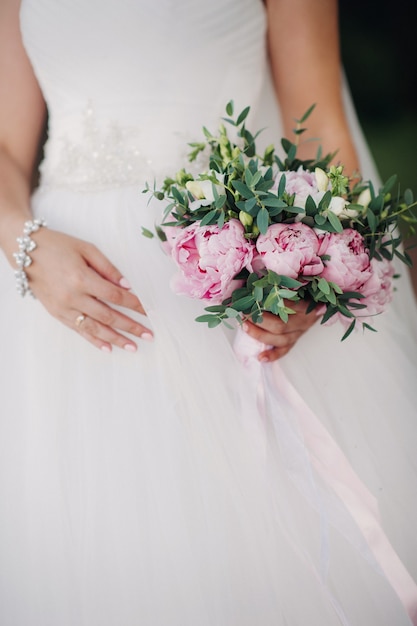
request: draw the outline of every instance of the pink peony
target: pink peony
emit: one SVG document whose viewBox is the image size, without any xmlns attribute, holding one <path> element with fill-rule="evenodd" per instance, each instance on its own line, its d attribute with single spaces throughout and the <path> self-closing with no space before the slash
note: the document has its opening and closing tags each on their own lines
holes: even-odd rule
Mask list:
<svg viewBox="0 0 417 626">
<path fill-rule="evenodd" d="M 392 278 L 394 274 L 394 268 L 391 262 L 387 260 L 377 261 L 374 257 L 370 265 L 371 273 L 370 277 L 359 290 L 366 298 L 351 301 L 366 306 L 366 309 L 350 309 L 360 323 L 367 323 L 372 325 L 374 316 L 383 312 L 393 297 L 393 289 Z M 326 325 L 332 325 L 337 321 L 347 328 L 353 320 L 339 313 L 337 313 L 326 322 Z"/>
<path fill-rule="evenodd" d="M 295 278 L 302 276 L 314 276 L 320 274 L 324 268 L 323 264 L 318 254 L 320 243 L 315 231 L 303 223 L 291 224 L 280 224 L 272 224 L 265 235 L 259 235 L 256 243 L 256 247 L 266 268 L 284 276 Z"/>
<path fill-rule="evenodd" d="M 371 277 L 372 271 L 369 256 L 366 249 L 363 237 L 356 231 L 352 229 L 346 229 L 339 233 L 327 233 L 322 237 L 319 251 L 319 255 L 327 255 L 331 258 L 325 261 L 325 265 L 322 275 L 326 280 L 334 282 L 344 291 L 360 291 L 365 282 Z"/>
<path fill-rule="evenodd" d="M 308 196 L 310 195 L 314 198 L 316 198 L 318 193 L 320 197 L 324 194 L 319 194 L 315 173 L 305 170 L 300 166 L 297 171 L 280 172 L 276 180 L 275 189 L 277 189 L 281 177 L 285 174 L 286 182 L 285 191 L 290 195 L 295 194 L 294 205 L 301 208 L 305 208 L 305 203 Z"/>
<path fill-rule="evenodd" d="M 198 299 L 209 300 L 214 304 L 222 302 L 225 298 L 229 297 L 235 289 L 243 285 L 244 281 L 233 280 L 235 276 L 244 268 L 251 270 L 251 263 L 253 255 L 253 244 L 244 237 L 244 227 L 238 220 L 232 219 L 220 230 L 216 224 L 202 227 L 195 223 L 181 230 L 174 240 L 171 254 L 181 271 L 172 281 L 172 287 L 176 293 Z"/>
<path fill-rule="evenodd" d="M 393 289 L 392 278 L 394 274 L 394 268 L 392 263 L 385 259 L 379 261 L 374 258 L 371 261 L 371 267 L 372 273 L 370 277 L 363 286 L 361 293 L 366 297 L 360 300 L 360 303 L 366 305 L 367 308 L 358 312 L 358 316 L 365 315 L 376 315 L 384 311 L 388 303 L 392 300 L 393 294 Z"/>
</svg>

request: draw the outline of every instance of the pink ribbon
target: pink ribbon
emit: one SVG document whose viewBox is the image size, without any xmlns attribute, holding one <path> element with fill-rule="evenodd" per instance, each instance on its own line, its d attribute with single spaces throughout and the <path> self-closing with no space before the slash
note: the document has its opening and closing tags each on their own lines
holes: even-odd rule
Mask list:
<svg viewBox="0 0 417 626">
<path fill-rule="evenodd" d="M 291 414 L 296 416 L 297 435 L 302 444 L 307 456 L 307 461 L 324 483 L 337 497 L 354 521 L 381 571 L 396 593 L 414 625 L 417 626 L 417 586 L 391 545 L 382 527 L 376 498 L 371 493 L 356 474 L 342 451 L 317 417 L 304 401 L 289 381 L 277 361 L 270 365 L 261 365 L 256 356 L 266 347 L 242 332 L 238 331 L 234 347 L 238 357 L 250 371 L 252 376 L 258 376 L 261 389 L 260 411 L 265 412 L 266 401 L 272 402 L 275 395 L 280 405 L 291 407 Z M 267 415 L 274 422 L 274 411 L 269 410 Z M 321 508 L 319 503 L 316 508 Z"/>
</svg>

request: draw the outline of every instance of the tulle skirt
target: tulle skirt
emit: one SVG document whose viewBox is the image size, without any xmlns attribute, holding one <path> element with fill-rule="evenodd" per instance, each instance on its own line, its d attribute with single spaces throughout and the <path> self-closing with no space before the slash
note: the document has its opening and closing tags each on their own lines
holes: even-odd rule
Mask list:
<svg viewBox="0 0 417 626">
<path fill-rule="evenodd" d="M 341 344 L 342 328 L 314 326 L 279 364 L 261 366 L 250 354 L 251 346 L 238 339 L 239 359 L 230 333 L 193 322 L 202 304 L 174 295 L 168 287 L 174 268 L 155 241 L 141 236 L 141 226 L 152 226 L 157 206 L 149 206 L 137 187 L 82 194 L 61 190 L 39 190 L 34 197 L 34 213 L 47 219 L 49 226 L 95 243 L 129 280 L 145 308 L 156 340 L 152 343 L 141 342 L 135 355 L 119 350 L 105 355 L 49 315 L 37 300 L 18 299 L 11 270 L 2 258 L 0 268 L 2 301 L 0 332 L 2 371 L 0 382 L 0 613 L 3 626 L 129 626 L 255 626 L 300 625 L 406 626 L 416 619 L 417 593 L 411 576 L 417 577 L 417 526 L 416 327 L 406 321 L 406 312 L 413 320 L 413 303 L 406 280 L 399 281 L 397 299 L 402 316 L 393 308 L 376 321 L 377 333 L 357 333 Z"/>
</svg>

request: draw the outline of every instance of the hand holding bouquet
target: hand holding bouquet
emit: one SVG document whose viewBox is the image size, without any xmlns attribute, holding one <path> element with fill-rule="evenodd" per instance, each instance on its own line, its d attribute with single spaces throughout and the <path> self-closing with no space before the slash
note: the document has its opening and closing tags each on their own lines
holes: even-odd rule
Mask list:
<svg viewBox="0 0 417 626">
<path fill-rule="evenodd" d="M 259 324 L 264 312 L 271 312 L 286 322 L 293 311 L 291 304 L 301 300 L 308 301 L 308 310 L 322 314 L 322 323 L 340 319 L 347 327 L 343 340 L 351 333 L 357 323 L 371 330 L 370 319 L 384 310 L 392 297 L 394 270 L 391 262 L 395 255 L 409 266 L 410 260 L 406 252 L 402 252 L 398 221 L 401 216 L 413 228 L 416 219 L 410 209 L 413 204 L 412 192 L 407 190 L 402 197 L 393 194 L 397 176 L 392 176 L 377 193 L 371 182 L 358 181 L 353 186 L 343 171 L 343 165 L 328 167 L 335 154 L 322 155 L 320 147 L 314 160 L 297 159 L 297 145 L 313 105 L 296 124 L 294 141 L 280 140 L 286 158 L 280 158 L 271 144 L 262 155 L 257 155 L 255 142 L 259 133 L 253 136 L 245 126 L 249 106 L 233 119 L 233 102 L 228 102 L 225 121 L 234 128 L 235 141 L 230 138 L 223 123 L 216 136 L 204 127 L 205 141 L 191 144 L 190 163 L 201 153 L 207 154 L 208 168 L 195 177 L 183 169 L 172 178 L 165 179 L 162 190 L 146 188 L 144 191 L 167 203 L 162 223 L 155 230 L 179 269 L 171 284 L 175 292 L 206 302 L 206 313 L 196 319 L 213 327 L 232 319 L 242 322 L 246 317 Z M 144 235 L 153 236 L 145 228 Z"/>
</svg>

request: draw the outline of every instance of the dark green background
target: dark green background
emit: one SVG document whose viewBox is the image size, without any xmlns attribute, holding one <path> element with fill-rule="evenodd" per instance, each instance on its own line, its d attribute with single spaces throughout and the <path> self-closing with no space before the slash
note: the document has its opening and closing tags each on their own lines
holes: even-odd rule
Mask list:
<svg viewBox="0 0 417 626">
<path fill-rule="evenodd" d="M 416 40 L 417 6 L 416 0 L 366 2 L 366 0 L 339 0 L 342 58 L 360 120 L 383 180 L 393 173 L 398 173 L 402 188 L 411 187 L 417 196 L 417 49 Z"/>
</svg>

